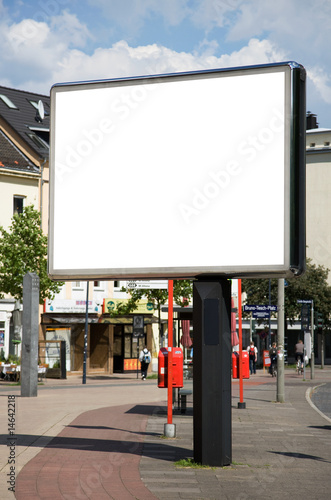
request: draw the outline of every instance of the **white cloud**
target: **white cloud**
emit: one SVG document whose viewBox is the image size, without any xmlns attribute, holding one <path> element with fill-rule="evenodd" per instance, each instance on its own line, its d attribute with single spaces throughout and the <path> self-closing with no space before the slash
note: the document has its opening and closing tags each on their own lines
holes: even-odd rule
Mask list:
<svg viewBox="0 0 331 500">
<path fill-rule="evenodd" d="M 80 49 L 91 35 L 85 25 L 81 24 L 75 16 L 65 11 L 61 14 L 52 18 L 50 24 L 27 19 L 15 24 L 1 26 L 4 50 L 0 59 L 0 71 L 6 80 L 1 80 L 2 84 L 15 80 L 15 86 L 33 91 L 48 92 L 53 84 L 59 82 L 88 80 L 195 70 L 220 67 L 246 65 L 278 61 L 283 58 L 283 53 L 267 40 L 252 39 L 241 50 L 218 57 L 214 55 L 217 48 L 217 42 L 208 40 L 202 43 L 198 53 L 180 52 L 155 44 L 133 47 L 123 40 L 114 44 L 109 48 L 98 48 L 90 55 Z M 11 64 L 7 65 L 9 59 Z"/>
<path fill-rule="evenodd" d="M 80 23 L 76 15 L 72 14 L 65 10 L 59 15 L 51 18 L 51 28 L 56 34 L 56 36 L 61 38 L 62 40 L 65 39 L 68 45 L 72 45 L 76 47 L 84 47 L 88 39 L 92 37 L 86 25 Z"/>
<path fill-rule="evenodd" d="M 153 74 L 159 74 L 172 72 L 191 71 L 212 68 L 247 65 L 279 61 L 283 59 L 283 54 L 275 49 L 269 41 L 252 39 L 247 46 L 238 51 L 219 57 L 204 52 L 203 54 L 182 52 L 177 52 L 165 47 L 154 44 L 146 46 L 132 47 L 125 41 L 118 42 L 108 49 L 98 49 L 90 56 L 76 50 L 67 52 L 53 73 L 53 82 L 73 81 Z"/>
<path fill-rule="evenodd" d="M 244 40 L 256 36 L 262 36 L 267 37 L 280 46 L 287 47 L 294 51 L 302 51 L 306 50 L 311 55 L 319 48 L 325 47 L 331 37 L 330 25 L 331 19 L 331 2 L 328 0 L 316 0 L 312 2 L 309 0 L 277 0 L 277 2 L 267 2 L 264 0 L 247 0 L 240 5 L 240 12 L 234 20 L 230 29 L 228 37 L 231 40 Z"/>
<path fill-rule="evenodd" d="M 84 46 L 87 39 L 91 36 L 85 25 L 80 24 L 76 16 L 63 12 L 60 16 L 53 17 L 49 25 L 45 22 L 38 22 L 33 19 L 25 19 L 18 23 L 13 23 L 2 21 L 0 25 L 2 36 L 2 50 L 0 56 L 0 81 L 2 85 L 12 86 L 34 91 L 48 92 L 53 73 L 66 54 L 70 51 L 72 46 Z"/>
</svg>

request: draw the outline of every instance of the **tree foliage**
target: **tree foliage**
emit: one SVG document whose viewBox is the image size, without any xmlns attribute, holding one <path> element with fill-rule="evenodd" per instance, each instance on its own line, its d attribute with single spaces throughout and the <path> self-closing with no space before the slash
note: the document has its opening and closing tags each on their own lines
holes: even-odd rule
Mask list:
<svg viewBox="0 0 331 500">
<path fill-rule="evenodd" d="M 285 289 L 285 315 L 292 325 L 295 319 L 300 318 L 301 310 L 301 305 L 297 299 L 313 300 L 314 304 L 314 310 L 322 314 L 325 327 L 330 326 L 331 298 L 331 287 L 327 282 L 329 270 L 323 266 L 313 264 L 311 259 L 307 259 L 306 273 L 301 277 L 288 279 Z M 269 279 L 242 279 L 242 289 L 247 295 L 247 304 L 254 304 L 269 305 Z M 271 305 L 277 305 L 278 295 L 278 279 L 271 279 Z"/>
<path fill-rule="evenodd" d="M 23 209 L 22 214 L 15 214 L 12 219 L 12 223 L 7 232 L 1 225 L 0 228 L 0 297 L 3 298 L 4 294 L 9 294 L 18 300 L 22 301 L 23 297 L 23 277 L 29 272 L 33 272 L 38 275 L 40 282 L 40 303 L 42 304 L 45 298 L 54 298 L 54 295 L 59 292 L 62 282 L 55 282 L 50 279 L 47 274 L 47 236 L 44 235 L 40 226 L 40 213 L 32 206 L 28 206 Z"/>
<path fill-rule="evenodd" d="M 115 309 L 109 309 L 110 316 L 127 315 L 133 312 L 137 307 L 138 303 L 143 297 L 153 304 L 154 309 L 158 311 L 159 333 L 161 338 L 161 308 L 168 300 L 168 289 L 138 289 L 134 290 L 123 287 L 121 291 L 129 293 L 131 297 L 125 302 L 118 302 Z M 178 305 L 182 307 L 188 306 L 193 293 L 193 283 L 189 280 L 174 280 L 173 293 L 174 302 Z"/>
<path fill-rule="evenodd" d="M 161 308 L 168 300 L 168 291 L 165 289 L 130 289 L 123 287 L 122 291 L 130 294 L 130 298 L 125 302 L 118 302 L 115 309 L 108 311 L 113 316 L 131 314 L 137 307 L 138 302 L 144 297 L 147 298 L 148 302 L 153 303 L 154 308 L 160 312 Z M 175 303 L 183 308 L 188 305 L 193 293 L 193 288 L 192 281 L 188 280 L 174 280 L 174 290 L 173 294 Z"/>
</svg>

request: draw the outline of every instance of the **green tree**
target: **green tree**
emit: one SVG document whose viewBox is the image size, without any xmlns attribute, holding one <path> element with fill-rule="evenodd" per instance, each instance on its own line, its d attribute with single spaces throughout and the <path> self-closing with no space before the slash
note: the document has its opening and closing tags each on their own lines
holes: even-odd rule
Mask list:
<svg viewBox="0 0 331 500">
<path fill-rule="evenodd" d="M 23 277 L 29 272 L 34 272 L 39 276 L 40 284 L 40 303 L 42 304 L 45 298 L 54 298 L 55 293 L 58 293 L 63 283 L 53 281 L 48 277 L 47 270 L 47 237 L 43 233 L 40 226 L 40 213 L 32 206 L 28 206 L 23 209 L 22 214 L 15 214 L 12 219 L 12 223 L 7 232 L 1 225 L 0 228 L 0 298 L 3 298 L 4 294 L 9 294 L 21 302 L 23 298 Z"/>
<path fill-rule="evenodd" d="M 287 279 L 287 285 L 285 288 L 285 314 L 288 321 L 293 324 L 294 320 L 300 317 L 301 311 L 301 304 L 297 302 L 298 299 L 313 300 L 315 310 L 323 314 L 323 319 L 325 326 L 330 326 L 331 298 L 331 287 L 327 282 L 329 270 L 323 266 L 313 264 L 311 259 L 307 259 L 306 271 L 304 275 L 298 278 Z M 242 289 L 247 295 L 247 304 L 269 304 L 269 279 L 242 279 Z M 271 279 L 271 304 L 277 305 L 278 291 L 278 279 Z"/>
</svg>

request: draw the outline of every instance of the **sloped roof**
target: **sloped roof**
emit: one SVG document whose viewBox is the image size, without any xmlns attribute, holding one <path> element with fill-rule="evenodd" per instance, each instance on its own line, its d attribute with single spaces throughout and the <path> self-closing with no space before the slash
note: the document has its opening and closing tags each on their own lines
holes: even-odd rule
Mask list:
<svg viewBox="0 0 331 500">
<path fill-rule="evenodd" d="M 11 128 L 17 132 L 20 136 L 36 153 L 40 157 L 48 157 L 49 151 L 48 145 L 49 141 L 49 127 L 50 97 L 44 95 L 0 86 L 0 115 L 2 119 L 6 121 Z M 44 118 L 41 122 L 37 109 L 31 102 L 36 104 L 41 100 L 44 106 L 45 114 Z M 16 108 L 9 107 L 1 96 L 5 96 Z"/>
<path fill-rule="evenodd" d="M 31 163 L 31 161 L 22 153 L 19 150 L 0 129 L 0 169 L 3 168 L 19 171 L 33 173 L 39 173 L 39 169 Z"/>
</svg>

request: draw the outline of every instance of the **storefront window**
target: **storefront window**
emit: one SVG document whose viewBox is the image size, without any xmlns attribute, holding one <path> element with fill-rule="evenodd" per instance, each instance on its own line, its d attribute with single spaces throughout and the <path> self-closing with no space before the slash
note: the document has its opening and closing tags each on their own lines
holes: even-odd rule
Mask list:
<svg viewBox="0 0 331 500">
<path fill-rule="evenodd" d="M 130 335 L 125 335 L 124 342 L 124 357 L 127 358 L 132 358 L 132 336 Z"/>
<path fill-rule="evenodd" d="M 125 337 L 124 356 L 126 358 L 135 358 L 139 356 L 139 352 L 145 347 L 147 330 L 145 325 L 144 330 L 144 337 L 133 337 L 132 333 L 133 329 L 132 325 L 125 325 L 124 329 L 125 333 Z"/>
<path fill-rule="evenodd" d="M 121 333 L 119 336 L 115 331 L 114 339 L 114 343 L 113 347 L 114 351 L 114 356 L 122 356 L 122 338 Z"/>
<path fill-rule="evenodd" d="M 137 358 L 137 350 L 139 355 L 140 350 L 144 348 L 146 343 L 147 329 L 145 325 L 144 330 L 144 337 L 133 337 L 133 325 L 116 325 L 114 333 L 114 356 L 120 356 L 125 359 L 130 359 Z"/>
</svg>

